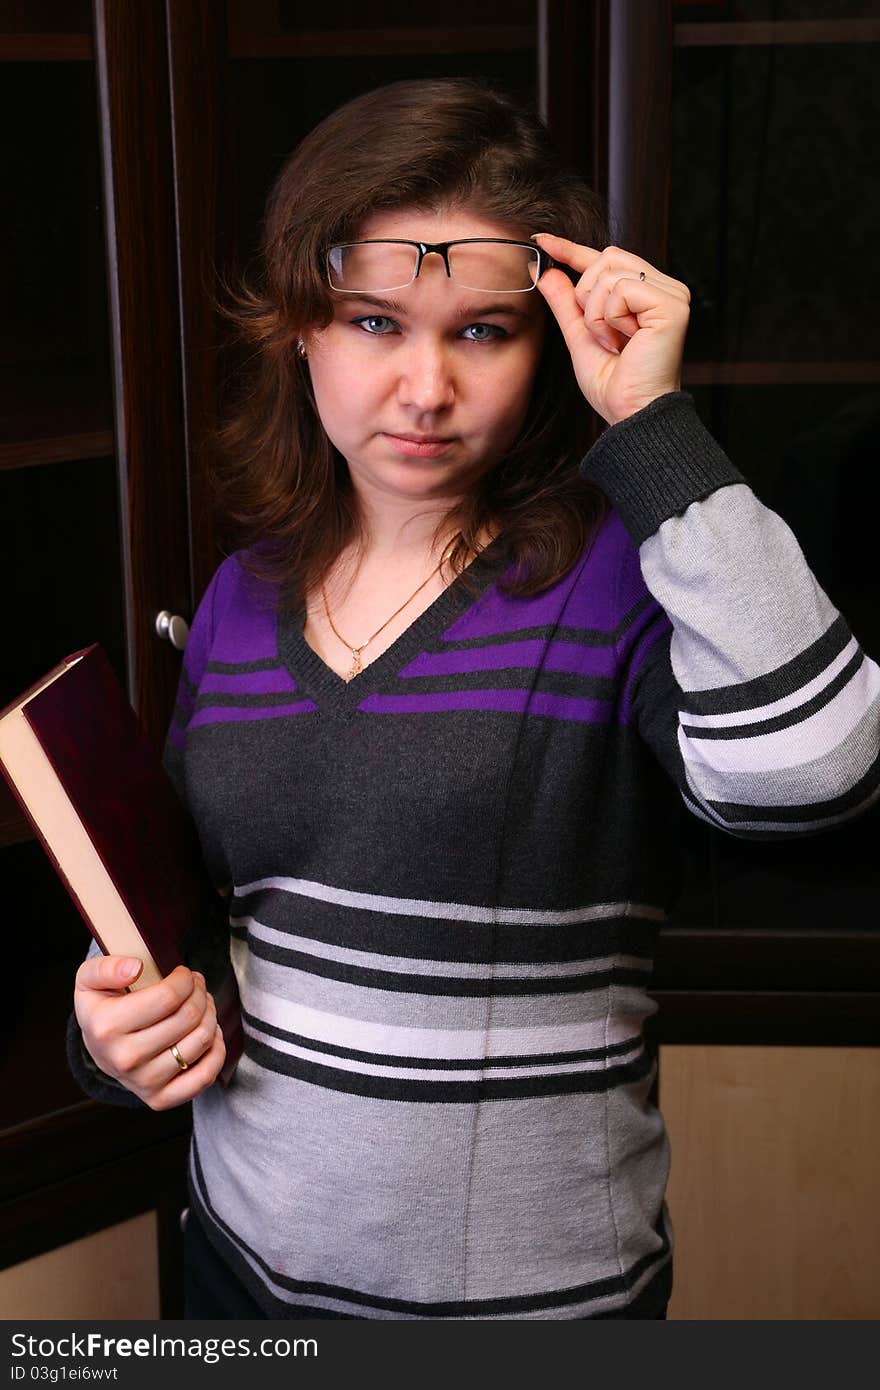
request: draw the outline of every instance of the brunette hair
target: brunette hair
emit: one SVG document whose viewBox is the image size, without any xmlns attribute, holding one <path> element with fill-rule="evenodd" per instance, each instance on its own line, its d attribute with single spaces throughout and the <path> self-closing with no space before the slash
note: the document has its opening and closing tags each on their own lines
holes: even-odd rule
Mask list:
<svg viewBox="0 0 880 1390">
<path fill-rule="evenodd" d="M 577 242 L 600 248 L 610 243 L 606 205 L 562 159 L 538 115 L 486 81 L 470 79 L 400 80 L 367 92 L 333 111 L 304 138 L 282 166 L 265 204 L 256 284 L 239 275 L 235 289 L 223 280 L 229 303 L 214 305 L 233 325 L 232 342 L 243 349 L 231 407 L 212 434 L 211 489 L 223 532 L 253 576 L 278 585 L 278 605 L 299 612 L 347 544 L 363 542 L 363 529 L 346 462 L 323 430 L 312 395 L 307 363 L 295 351 L 298 338 L 333 321 L 334 306 L 321 258 L 327 245 L 356 238 L 361 224 L 377 210 L 408 207 L 440 211 L 461 207 L 502 223 L 526 239 L 533 230 L 552 230 Z M 598 486 L 580 477 L 577 466 L 589 443 L 590 411 L 575 380 L 568 349 L 549 306 L 542 304 L 549 321 L 530 400 L 519 435 L 501 462 L 476 482 L 461 503 L 442 515 L 434 534 L 435 545 L 452 524 L 462 532 L 448 562 L 470 590 L 465 562 L 484 526 L 500 531 L 505 554 L 516 562 L 511 576 L 497 581 L 505 593 L 526 595 L 542 591 L 567 573 L 596 533 L 610 505 Z"/>
</svg>

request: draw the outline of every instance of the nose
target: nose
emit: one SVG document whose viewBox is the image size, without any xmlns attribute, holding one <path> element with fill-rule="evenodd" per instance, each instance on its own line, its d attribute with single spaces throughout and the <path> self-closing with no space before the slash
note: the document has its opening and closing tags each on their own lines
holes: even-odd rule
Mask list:
<svg viewBox="0 0 880 1390">
<path fill-rule="evenodd" d="M 455 401 L 456 389 L 453 366 L 441 341 L 424 338 L 408 343 L 398 359 L 400 372 L 397 389 L 399 405 L 420 414 L 434 414 L 450 408 Z"/>
</svg>

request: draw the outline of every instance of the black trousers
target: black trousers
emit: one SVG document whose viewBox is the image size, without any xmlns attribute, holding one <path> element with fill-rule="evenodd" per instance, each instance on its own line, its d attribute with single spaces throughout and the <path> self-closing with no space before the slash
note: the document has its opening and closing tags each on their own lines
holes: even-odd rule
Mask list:
<svg viewBox="0 0 880 1390">
<path fill-rule="evenodd" d="M 194 1211 L 190 1207 L 183 1231 L 184 1271 L 184 1318 L 189 1319 L 213 1319 L 266 1320 L 268 1316 L 216 1250 L 206 1234 Z M 308 1307 L 293 1305 L 287 1315 L 293 1318 L 319 1318 L 338 1316 Z"/>
<path fill-rule="evenodd" d="M 183 1235 L 184 1261 L 184 1318 L 189 1319 L 232 1319 L 249 1320 L 264 1319 L 268 1316 L 214 1248 L 192 1208 L 190 1208 L 185 1223 Z M 346 1315 L 320 1310 L 304 1305 L 290 1305 L 284 1318 L 301 1319 L 349 1319 Z M 666 1319 L 666 1308 L 654 1317 Z"/>
</svg>

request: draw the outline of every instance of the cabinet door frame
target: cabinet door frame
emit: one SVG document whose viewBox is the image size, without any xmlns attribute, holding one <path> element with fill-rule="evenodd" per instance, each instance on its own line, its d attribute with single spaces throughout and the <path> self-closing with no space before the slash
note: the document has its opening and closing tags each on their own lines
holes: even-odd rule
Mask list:
<svg viewBox="0 0 880 1390">
<path fill-rule="evenodd" d="M 124 0 L 94 0 L 94 37 L 104 203 L 114 402 L 114 420 L 121 517 L 129 698 L 150 738 L 161 749 L 172 710 L 181 666 L 180 653 L 156 632 L 156 617 L 162 609 L 190 618 L 193 599 L 189 545 L 190 523 L 184 423 L 184 395 L 171 115 L 165 6 L 140 7 L 136 24 Z"/>
</svg>

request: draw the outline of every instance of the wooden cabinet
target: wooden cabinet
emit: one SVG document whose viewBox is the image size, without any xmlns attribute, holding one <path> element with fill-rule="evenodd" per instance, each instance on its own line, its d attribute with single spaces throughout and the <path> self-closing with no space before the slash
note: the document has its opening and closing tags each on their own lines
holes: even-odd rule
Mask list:
<svg viewBox="0 0 880 1390">
<path fill-rule="evenodd" d="M 569 157 L 611 202 L 618 240 L 688 284 L 694 296 L 684 378 L 706 423 L 768 504 L 788 518 L 818 576 L 873 656 L 880 654 L 867 528 L 876 513 L 876 480 L 866 464 L 880 376 L 869 313 L 873 247 L 869 227 L 876 98 L 872 73 L 880 27 L 875 4 L 798 5 L 795 0 L 642 4 L 640 0 L 510 0 L 427 9 L 364 0 L 332 6 L 281 0 L 0 0 L 5 311 L 0 317 L 0 506 L 7 613 L 0 706 L 68 652 L 100 639 L 157 748 L 170 721 L 181 656 L 155 629 L 161 609 L 189 619 L 226 546 L 209 506 L 210 431 L 235 363 L 212 305 L 220 274 L 232 275 L 254 262 L 265 195 L 287 154 L 314 124 L 346 99 L 397 77 L 482 74 L 537 105 Z M 880 812 L 798 846 L 726 838 L 681 810 L 683 894 L 658 954 L 656 1041 L 876 1045 L 879 983 L 874 842 Z M 66 1071 L 63 1031 L 88 933 L 0 780 L 0 840 L 11 956 L 0 1082 L 4 1267 L 155 1208 L 158 1216 L 162 1316 L 180 1316 L 179 1226 L 190 1125 L 189 1106 L 162 1115 L 116 1110 L 85 1100 Z"/>
</svg>

